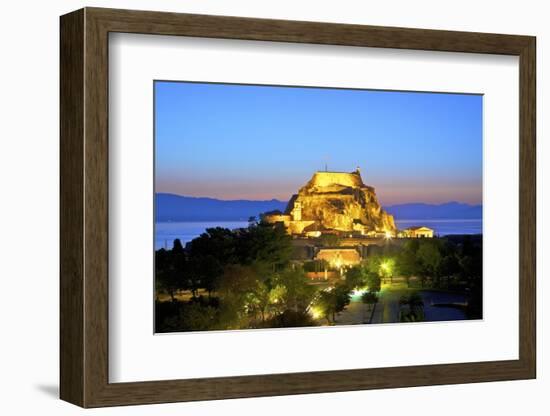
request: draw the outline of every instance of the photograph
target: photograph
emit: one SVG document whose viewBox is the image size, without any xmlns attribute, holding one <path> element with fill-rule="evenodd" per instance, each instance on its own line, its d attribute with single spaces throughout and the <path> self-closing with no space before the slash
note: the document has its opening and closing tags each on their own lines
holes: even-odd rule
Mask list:
<svg viewBox="0 0 550 416">
<path fill-rule="evenodd" d="M 154 80 L 154 94 L 154 248 L 154 333 L 313 327 L 437 322 L 446 326 L 458 321 L 483 319 L 483 95 L 447 92 L 378 90 L 321 86 L 297 86 Z"/>
</svg>

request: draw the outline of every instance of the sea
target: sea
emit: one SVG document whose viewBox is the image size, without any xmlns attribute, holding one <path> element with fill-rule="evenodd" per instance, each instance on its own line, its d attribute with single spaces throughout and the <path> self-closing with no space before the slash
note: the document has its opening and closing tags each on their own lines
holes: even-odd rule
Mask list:
<svg viewBox="0 0 550 416">
<path fill-rule="evenodd" d="M 249 226 L 247 221 L 210 221 L 208 222 L 157 222 L 155 225 L 155 249 L 165 248 L 170 249 L 175 239 L 180 239 L 183 245 L 188 242 L 201 235 L 207 228 L 221 227 L 231 229 L 241 228 Z M 398 229 L 402 229 L 417 226 L 425 226 L 434 229 L 436 235 L 442 236 L 456 234 L 482 234 L 482 219 L 443 219 L 429 220 L 423 219 L 421 220 L 395 220 Z"/>
</svg>

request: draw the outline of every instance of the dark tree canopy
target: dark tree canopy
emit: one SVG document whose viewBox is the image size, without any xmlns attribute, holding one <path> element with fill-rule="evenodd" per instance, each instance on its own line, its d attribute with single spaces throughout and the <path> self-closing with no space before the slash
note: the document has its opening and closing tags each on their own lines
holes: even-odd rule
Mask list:
<svg viewBox="0 0 550 416">
<path fill-rule="evenodd" d="M 376 250 L 367 250 L 367 256 L 360 264 L 342 269 L 342 279 L 333 278 L 323 281 L 308 279 L 306 272 L 318 272 L 330 268 L 325 260 L 296 261 L 292 259 L 293 247 L 291 238 L 282 227 L 255 221 L 251 218 L 247 227 L 235 230 L 218 227 L 210 228 L 184 246 L 179 239 L 174 240 L 171 250 L 162 249 L 155 251 L 156 329 L 161 332 L 200 330 L 254 328 L 318 325 L 325 319 L 328 324 L 334 324 L 338 314 L 346 309 L 355 290 L 365 291 L 360 300 L 372 309 L 372 305 L 385 296 L 386 286 L 390 291 L 393 284 L 406 281 L 405 295 L 400 302 L 400 319 L 404 321 L 419 321 L 424 319 L 422 298 L 413 292 L 415 287 L 459 292 L 466 298 L 465 313 L 469 319 L 482 318 L 482 238 L 453 236 L 448 238 L 416 239 L 388 243 Z M 336 235 L 322 239 L 322 244 L 331 245 L 338 244 Z"/>
</svg>

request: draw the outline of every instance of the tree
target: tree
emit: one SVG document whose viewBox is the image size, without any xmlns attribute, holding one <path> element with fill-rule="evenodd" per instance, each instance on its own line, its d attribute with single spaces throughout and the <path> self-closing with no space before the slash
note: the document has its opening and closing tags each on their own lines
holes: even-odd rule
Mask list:
<svg viewBox="0 0 550 416">
<path fill-rule="evenodd" d="M 168 251 L 164 249 L 157 250 L 155 253 L 155 287 L 158 292 L 164 292 L 169 295 L 172 301 L 174 301 L 176 292 L 187 287 L 186 282 L 186 257 L 179 239 L 176 239 L 172 250 Z"/>
<path fill-rule="evenodd" d="M 420 263 L 417 257 L 417 252 L 419 247 L 419 243 L 418 239 L 413 239 L 405 242 L 401 251 L 398 255 L 397 260 L 397 265 L 398 273 L 402 275 L 405 279 L 408 287 L 410 287 L 410 278 L 414 276 L 418 276 L 421 270 Z"/>
<path fill-rule="evenodd" d="M 217 227 L 208 229 L 202 234 L 190 242 L 189 249 L 189 256 L 190 260 L 188 266 L 189 287 L 192 291 L 194 298 L 201 287 L 207 290 L 210 296 L 216 286 L 217 282 L 223 274 L 225 266 L 236 262 L 236 235 L 230 230 L 225 228 Z"/>
<path fill-rule="evenodd" d="M 170 297 L 172 301 L 174 301 L 176 292 L 183 287 L 182 276 L 176 270 L 172 268 L 167 269 L 161 270 L 156 271 L 155 278 L 155 285 L 158 291 L 167 293 Z"/>
<path fill-rule="evenodd" d="M 315 306 L 320 312 L 320 315 L 324 317 L 327 320 L 328 324 L 331 324 L 331 317 L 334 316 L 335 310 L 335 304 L 334 295 L 329 291 L 321 291 L 316 301 Z"/>
<path fill-rule="evenodd" d="M 252 286 L 249 293 L 245 297 L 246 309 L 253 315 L 255 320 L 257 320 L 257 311 L 260 315 L 260 319 L 262 323 L 266 321 L 268 311 L 274 300 L 276 290 L 269 285 L 269 281 L 265 282 L 261 281 L 258 279 L 255 285 Z"/>
<path fill-rule="evenodd" d="M 283 311 L 290 310 L 299 313 L 305 312 L 313 299 L 316 291 L 314 287 L 310 285 L 302 269 L 298 268 L 287 269 L 276 275 L 273 280 L 275 286 L 274 291 L 274 303 L 281 305 Z"/>
<path fill-rule="evenodd" d="M 284 328 L 293 327 L 316 326 L 310 315 L 305 312 L 298 312 L 291 310 L 286 310 L 280 314 L 275 316 L 269 321 L 268 326 L 271 328 Z"/>
<path fill-rule="evenodd" d="M 205 289 L 210 297 L 216 286 L 217 282 L 221 277 L 223 275 L 224 265 L 220 259 L 210 254 L 192 257 L 188 263 L 189 286 L 192 292 L 195 298 L 200 288 Z"/>
<path fill-rule="evenodd" d="M 400 320 L 403 322 L 416 322 L 424 320 L 424 303 L 422 298 L 416 291 L 408 295 L 404 295 L 400 298 L 399 303 L 400 307 L 402 308 L 400 312 Z"/>
<path fill-rule="evenodd" d="M 375 274 L 384 279 L 392 277 L 395 271 L 396 267 L 396 261 L 394 257 L 381 255 L 379 254 L 375 254 L 369 257 L 366 264 L 367 274 Z"/>
<path fill-rule="evenodd" d="M 380 265 L 383 259 L 381 255 L 379 254 L 373 254 L 369 256 L 368 257 L 366 263 L 365 262 L 366 273 L 371 273 L 378 274 L 380 269 Z"/>
<path fill-rule="evenodd" d="M 423 241 L 419 248 L 417 252 L 417 257 L 419 261 L 420 266 L 421 282 L 422 288 L 425 285 L 427 277 L 433 277 L 437 276 L 439 267 L 441 262 L 441 256 L 438 245 L 437 241 Z"/>
<path fill-rule="evenodd" d="M 366 284 L 366 274 L 364 268 L 358 265 L 357 265 L 348 269 L 345 274 L 345 281 L 347 286 L 351 289 L 359 288 Z"/>
<path fill-rule="evenodd" d="M 348 287 L 344 285 L 337 285 L 333 290 L 335 298 L 335 309 L 333 313 L 333 322 L 335 319 L 335 313 L 339 313 L 343 311 L 349 304 L 351 299 L 351 295 L 350 291 Z"/>
<path fill-rule="evenodd" d="M 246 265 L 230 264 L 225 267 L 222 278 L 217 281 L 216 291 L 220 298 L 220 326 L 224 329 L 235 329 L 248 327 L 248 315 L 261 307 L 257 304 L 258 298 L 254 297 L 254 293 L 258 290 L 259 279 L 257 270 L 254 266 Z"/>
<path fill-rule="evenodd" d="M 261 327 L 272 316 L 283 314 L 287 311 L 291 310 L 297 313 L 304 313 L 313 298 L 315 290 L 312 286 L 308 285 L 304 273 L 299 269 L 287 269 L 280 273 L 273 273 L 265 263 L 258 262 L 250 265 L 231 265 L 227 266 L 216 290 L 221 299 L 220 303 L 225 310 L 223 314 L 224 320 L 230 322 L 240 322 L 244 323 L 246 315 L 250 318 L 248 323 L 254 325 L 258 324 L 258 314 Z"/>
<path fill-rule="evenodd" d="M 378 301 L 378 297 L 376 293 L 374 292 L 366 292 L 362 295 L 361 299 L 363 303 L 368 305 L 369 312 L 371 310 L 372 310 L 373 305 L 377 303 Z"/>
<path fill-rule="evenodd" d="M 183 254 L 184 250 L 183 246 L 180 239 L 175 239 L 173 242 L 172 254 L 179 255 L 179 254 Z"/>
<path fill-rule="evenodd" d="M 217 317 L 217 310 L 210 306 L 202 305 L 198 302 L 191 302 L 186 304 L 180 313 L 181 319 L 183 321 L 183 325 L 186 330 L 208 330 L 216 327 Z"/>
<path fill-rule="evenodd" d="M 438 274 L 438 278 L 447 278 L 447 280 L 460 274 L 460 267 L 459 260 L 455 253 L 449 253 L 443 257 L 439 266 Z"/>
<path fill-rule="evenodd" d="M 349 289 L 344 285 L 338 285 L 329 290 L 325 290 L 320 292 L 315 305 L 321 312 L 322 316 L 326 319 L 329 324 L 334 323 L 336 314 L 344 310 L 347 305 L 349 305 L 351 297 Z"/>
<path fill-rule="evenodd" d="M 237 238 L 236 233 L 226 228 L 216 227 L 206 229 L 206 231 L 198 237 L 192 240 L 189 246 L 189 252 L 191 257 L 211 256 L 217 258 L 222 264 L 235 263 L 237 258 L 236 251 L 236 240 Z"/>
<path fill-rule="evenodd" d="M 284 228 L 267 224 L 261 223 L 238 231 L 237 238 L 237 244 L 236 251 L 238 258 L 238 263 L 243 264 L 248 264 L 260 262 L 264 263 L 270 266 L 273 271 L 282 269 L 289 263 L 292 252 L 291 238 L 286 232 Z"/>
<path fill-rule="evenodd" d="M 459 263 L 461 269 L 460 276 L 467 282 L 468 288 L 468 306 L 466 312 L 469 319 L 480 319 L 483 313 L 482 290 L 483 286 L 482 275 L 483 270 L 482 265 L 482 241 L 474 242 L 469 235 L 465 240 L 462 247 Z"/>
<path fill-rule="evenodd" d="M 385 279 L 389 278 L 393 283 L 393 277 L 395 270 L 395 259 L 391 257 L 387 257 L 381 261 L 379 268 L 379 274 L 381 278 Z"/>
<path fill-rule="evenodd" d="M 379 292 L 381 289 L 381 280 L 379 274 L 374 272 L 367 272 L 365 282 L 369 292 Z"/>
</svg>

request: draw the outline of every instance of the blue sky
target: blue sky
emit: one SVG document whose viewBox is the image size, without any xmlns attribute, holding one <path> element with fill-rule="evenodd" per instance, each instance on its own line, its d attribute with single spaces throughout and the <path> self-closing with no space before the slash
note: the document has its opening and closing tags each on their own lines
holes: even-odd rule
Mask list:
<svg viewBox="0 0 550 416">
<path fill-rule="evenodd" d="M 155 140 L 156 192 L 167 192 L 191 196 L 205 196 L 223 199 L 287 199 L 309 180 L 316 170 L 352 171 L 359 165 L 365 183 L 374 187 L 383 205 L 412 202 L 441 203 L 451 201 L 482 203 L 482 96 L 476 95 L 266 86 L 175 82 L 156 81 L 155 86 Z"/>
</svg>

